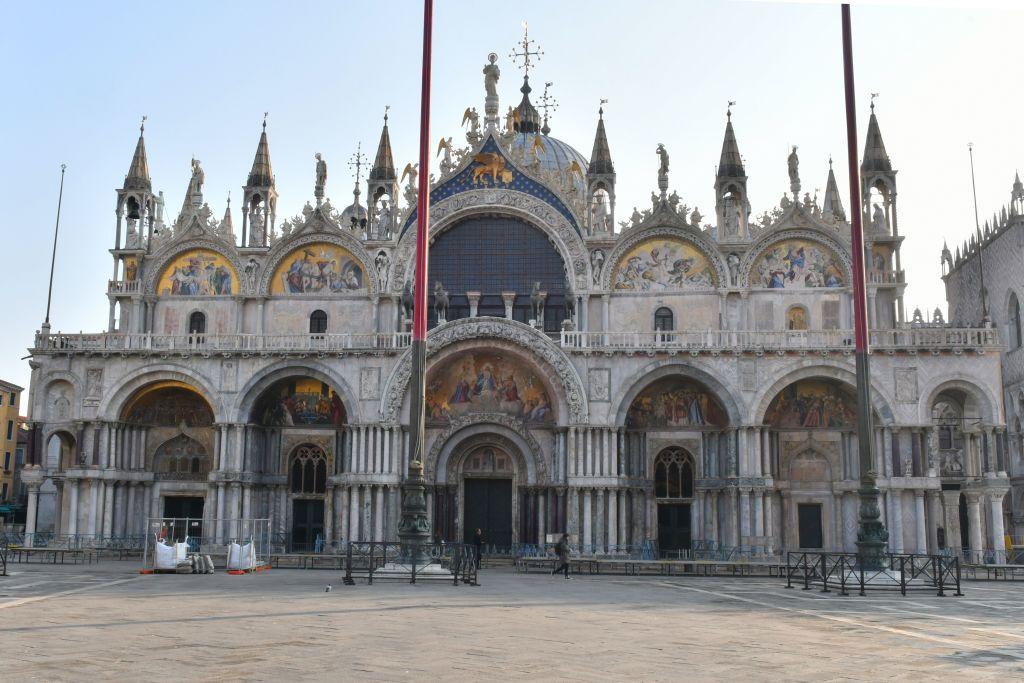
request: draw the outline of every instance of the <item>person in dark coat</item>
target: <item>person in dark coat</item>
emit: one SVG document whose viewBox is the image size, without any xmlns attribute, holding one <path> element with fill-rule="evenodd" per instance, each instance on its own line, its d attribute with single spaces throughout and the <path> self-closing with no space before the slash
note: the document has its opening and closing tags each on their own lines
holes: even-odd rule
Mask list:
<svg viewBox="0 0 1024 683">
<path fill-rule="evenodd" d="M 568 535 L 563 533 L 555 548 L 555 552 L 559 563 L 552 572 L 552 576 L 560 572 L 564 572 L 565 579 L 569 580 L 569 560 L 570 552 Z"/>
<path fill-rule="evenodd" d="M 484 540 L 481 528 L 477 528 L 473 538 L 474 554 L 476 570 L 480 568 L 482 555 L 482 547 Z"/>
</svg>

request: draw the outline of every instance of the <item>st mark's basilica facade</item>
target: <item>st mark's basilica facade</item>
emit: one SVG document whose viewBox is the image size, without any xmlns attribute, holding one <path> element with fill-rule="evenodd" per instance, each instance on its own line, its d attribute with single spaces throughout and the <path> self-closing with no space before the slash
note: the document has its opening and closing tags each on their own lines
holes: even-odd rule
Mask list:
<svg viewBox="0 0 1024 683">
<path fill-rule="evenodd" d="M 527 76 L 517 106 L 499 106 L 499 68 L 492 57 L 484 67 L 484 113 L 466 109 L 466 145 L 440 141 L 436 179 L 394 163 L 386 119 L 367 177 L 357 177 L 353 203 L 340 210 L 325 199 L 326 165 L 318 155 L 313 196 L 297 216 L 281 221 L 265 122 L 235 221 L 229 207 L 219 220 L 206 202 L 202 164 L 194 159 L 182 210 L 170 221 L 150 178 L 142 133 L 116 201 L 109 319 L 105 331 L 66 335 L 42 328 L 31 349 L 29 531 L 113 538 L 143 534 L 147 517 L 200 517 L 204 538 L 223 538 L 227 519 L 266 518 L 283 549 L 340 548 L 350 540 L 395 539 L 409 442 L 410 314 L 417 182 L 431 182 L 426 470 L 434 538 L 462 541 L 478 526 L 496 547 L 536 544 L 550 534 L 567 530 L 584 553 L 719 547 L 765 555 L 795 548 L 855 549 L 858 471 L 852 344 L 850 209 L 865 215 L 876 452 L 882 511 L 894 552 L 1002 548 L 1009 453 L 1000 394 L 1000 337 L 994 328 L 955 329 L 936 315 L 904 321 L 896 175 L 872 110 L 862 160 L 864 207 L 845 207 L 830 167 L 813 169 L 827 180 L 823 197 L 807 194 L 796 147 L 787 159 L 790 186 L 777 206 L 755 216 L 730 114 L 727 119 L 707 217 L 670 187 L 669 152 L 657 144 L 650 206 L 624 210 L 616 201 L 616 175 L 602 111 L 588 158 L 551 134 L 547 119 L 531 102 Z"/>
</svg>

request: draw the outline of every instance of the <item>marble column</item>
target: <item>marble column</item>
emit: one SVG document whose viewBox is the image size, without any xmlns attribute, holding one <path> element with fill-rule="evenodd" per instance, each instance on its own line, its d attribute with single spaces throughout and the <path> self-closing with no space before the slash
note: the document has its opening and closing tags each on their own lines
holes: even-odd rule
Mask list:
<svg viewBox="0 0 1024 683">
<path fill-rule="evenodd" d="M 546 490 L 540 490 L 537 494 L 537 544 L 543 549 L 546 541 L 547 507 L 548 496 Z"/>
<path fill-rule="evenodd" d="M 583 536 L 580 543 L 580 552 L 588 554 L 593 552 L 592 517 L 592 490 L 588 488 L 583 490 Z"/>
<path fill-rule="evenodd" d="M 113 482 L 104 482 L 104 501 L 101 533 L 103 538 L 110 538 L 112 534 L 114 498 L 116 492 L 115 487 Z"/>
<path fill-rule="evenodd" d="M 217 483 L 217 517 L 215 533 L 218 545 L 224 541 L 226 530 L 225 520 L 226 510 L 226 492 L 224 483 Z"/>
<path fill-rule="evenodd" d="M 627 546 L 631 544 L 631 540 L 628 535 L 627 516 L 627 495 L 625 490 L 621 489 L 617 491 L 618 518 L 618 540 L 620 545 Z"/>
<path fill-rule="evenodd" d="M 889 522 L 890 545 L 894 553 L 904 553 L 903 522 L 903 498 L 901 489 L 891 489 L 889 495 L 891 514 Z"/>
<path fill-rule="evenodd" d="M 469 304 L 470 312 L 470 317 L 478 317 L 478 307 L 480 299 L 483 294 L 479 291 L 467 291 L 466 294 Z"/>
<path fill-rule="evenodd" d="M 1007 562 L 1006 552 L 1003 510 L 1003 499 L 1006 492 L 989 492 L 991 524 L 991 541 L 994 552 L 994 562 L 998 564 L 1003 564 Z"/>
<path fill-rule="evenodd" d="M 967 561 L 974 562 L 980 562 L 984 547 L 984 543 L 982 533 L 982 524 L 980 504 L 980 493 L 973 491 L 969 491 L 965 493 L 967 500 L 967 506 L 969 533 L 969 539 L 971 554 Z"/>
<path fill-rule="evenodd" d="M 125 534 L 130 536 L 139 535 L 139 530 L 137 508 L 137 503 L 138 483 L 133 481 L 128 484 L 127 499 L 125 510 Z"/>
<path fill-rule="evenodd" d="M 925 498 L 925 490 L 914 490 L 915 500 L 916 543 L 916 553 L 921 554 L 927 554 L 928 544 Z"/>
<path fill-rule="evenodd" d="M 374 536 L 374 540 L 385 541 L 384 532 L 384 505 L 385 487 L 381 486 L 376 486 L 375 499 L 374 528 L 375 532 Z"/>
<path fill-rule="evenodd" d="M 505 307 L 505 316 L 508 320 L 513 318 L 513 310 L 516 297 L 516 292 L 501 292 L 501 296 Z"/>
<path fill-rule="evenodd" d="M 329 546 L 333 544 L 334 528 L 334 515 L 335 487 L 331 485 L 326 487 L 326 491 L 324 501 L 324 526 L 323 535 L 325 545 Z"/>
<path fill-rule="evenodd" d="M 594 494 L 595 512 L 595 522 L 594 526 L 595 536 L 594 544 L 596 554 L 604 554 L 605 550 L 607 526 L 606 507 L 606 489 L 601 488 L 595 490 Z"/>
<path fill-rule="evenodd" d="M 579 504 L 579 490 L 575 487 L 570 487 L 567 492 L 568 494 L 568 501 L 566 513 L 566 532 L 571 536 L 576 536 L 578 539 L 578 543 L 582 545 L 583 541 L 580 535 Z"/>
<path fill-rule="evenodd" d="M 754 491 L 753 508 L 754 514 L 753 535 L 757 537 L 764 537 L 766 534 L 764 528 L 764 517 L 763 513 L 764 497 L 764 492 L 760 490 Z"/>
<path fill-rule="evenodd" d="M 37 520 L 38 498 L 40 483 L 32 483 L 27 485 L 28 493 L 28 497 L 26 514 L 25 533 L 26 546 L 32 547 L 34 543 L 34 535 L 36 531 Z"/>
<path fill-rule="evenodd" d="M 349 534 L 349 541 L 359 541 L 359 509 L 360 487 L 357 485 L 350 486 Z"/>
<path fill-rule="evenodd" d="M 349 540 L 349 527 L 348 525 L 350 517 L 349 512 L 349 500 L 350 492 L 347 486 L 340 487 L 340 502 L 337 509 L 338 518 L 337 531 L 338 543 Z"/>
<path fill-rule="evenodd" d="M 738 500 L 739 536 L 737 545 L 748 545 L 748 537 L 751 535 L 750 525 L 750 488 L 741 488 L 738 493 Z"/>
</svg>

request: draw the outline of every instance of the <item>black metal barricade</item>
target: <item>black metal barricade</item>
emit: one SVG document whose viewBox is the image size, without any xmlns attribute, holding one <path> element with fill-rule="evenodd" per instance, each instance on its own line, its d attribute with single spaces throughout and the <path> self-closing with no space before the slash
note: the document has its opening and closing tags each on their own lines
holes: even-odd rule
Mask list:
<svg viewBox="0 0 1024 683">
<path fill-rule="evenodd" d="M 961 572 L 959 558 L 955 556 L 887 553 L 882 556 L 877 566 L 866 566 L 856 553 L 789 551 L 787 555 L 786 571 L 787 589 L 802 584 L 803 591 L 819 585 L 822 592 L 829 592 L 833 589 L 838 589 L 842 595 L 847 595 L 850 588 L 856 589 L 862 597 L 869 590 L 898 591 L 904 596 L 910 591 L 935 590 L 938 596 L 945 596 L 947 591 L 953 591 L 954 596 L 962 596 L 961 585 Z"/>
<path fill-rule="evenodd" d="M 408 580 L 411 584 L 420 580 L 450 580 L 454 586 L 463 585 L 479 586 L 475 547 L 469 544 L 437 543 L 408 544 L 400 542 L 349 542 L 346 550 L 344 584 L 353 586 L 356 578 L 365 578 L 370 585 L 376 580 Z M 430 564 L 448 570 L 449 575 L 425 570 Z"/>
</svg>

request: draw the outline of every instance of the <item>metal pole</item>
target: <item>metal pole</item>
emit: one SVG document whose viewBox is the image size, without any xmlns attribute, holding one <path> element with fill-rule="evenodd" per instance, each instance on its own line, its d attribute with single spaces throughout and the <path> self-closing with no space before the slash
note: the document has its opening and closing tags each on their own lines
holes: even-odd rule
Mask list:
<svg viewBox="0 0 1024 683">
<path fill-rule="evenodd" d="M 968 143 L 970 161 L 975 220 L 978 239 L 978 246 L 979 250 L 978 255 L 981 295 L 982 317 L 982 322 L 986 325 L 990 323 L 987 299 L 987 289 L 985 283 L 983 256 L 983 249 L 984 237 L 980 230 L 980 223 L 978 214 L 974 166 L 973 159 L 973 143 Z"/>
<path fill-rule="evenodd" d="M 45 317 L 43 325 L 44 329 L 44 333 L 48 333 L 50 326 L 50 315 L 52 295 L 52 291 L 57 243 L 62 202 L 62 197 L 64 178 L 66 168 L 66 164 L 61 164 L 61 177 L 55 228 L 51 261 L 51 266 L 49 280 L 47 303 Z"/>
<path fill-rule="evenodd" d="M 427 511 L 423 470 L 423 447 L 425 436 L 425 383 L 426 361 L 428 240 L 429 212 L 429 130 L 432 20 L 433 0 L 424 0 L 419 167 L 420 171 L 418 192 L 413 319 L 411 395 L 410 410 L 410 455 L 407 475 L 403 487 L 401 517 L 398 534 L 406 548 L 406 558 L 415 567 L 420 545 L 430 540 L 431 533 Z"/>
<path fill-rule="evenodd" d="M 851 247 L 853 266 L 853 302 L 855 325 L 855 349 L 857 392 L 857 414 L 860 473 L 860 504 L 857 546 L 862 567 L 878 568 L 889 536 L 880 518 L 873 449 L 873 432 L 871 398 L 864 256 L 865 249 L 862 227 L 862 210 L 857 153 L 857 137 L 850 12 L 850 5 L 844 3 L 841 8 L 848 158 L 852 226 L 851 235 Z"/>
</svg>

